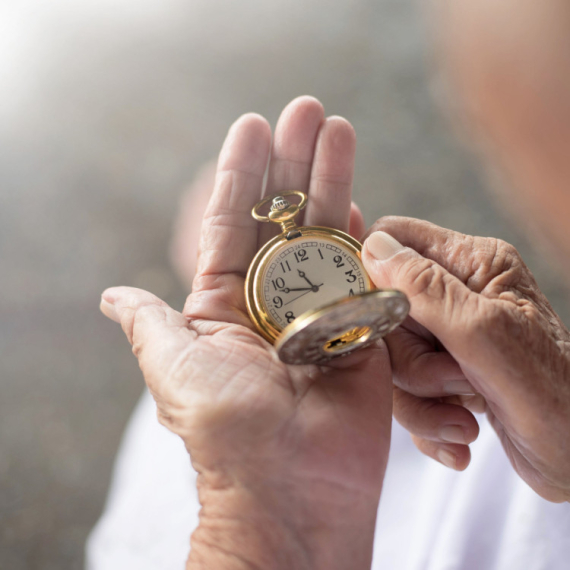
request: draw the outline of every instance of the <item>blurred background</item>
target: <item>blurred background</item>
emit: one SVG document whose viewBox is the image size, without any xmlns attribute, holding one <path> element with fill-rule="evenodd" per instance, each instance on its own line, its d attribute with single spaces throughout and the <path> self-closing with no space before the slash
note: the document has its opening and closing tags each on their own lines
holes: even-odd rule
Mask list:
<svg viewBox="0 0 570 570">
<path fill-rule="evenodd" d="M 106 286 L 125 284 L 149 289 L 180 309 L 186 293 L 169 264 L 167 250 L 179 198 L 202 164 L 216 155 L 229 125 L 243 112 L 258 111 L 274 124 L 282 107 L 296 95 L 311 94 L 321 99 L 328 114 L 342 114 L 354 124 L 358 137 L 355 195 L 370 223 L 383 214 L 417 216 L 463 232 L 503 238 L 518 246 L 548 297 L 567 323 L 570 313 L 560 275 L 530 245 L 523 225 L 500 214 L 487 194 L 481 168 L 459 144 L 446 118 L 443 90 L 431 63 L 428 31 L 418 5 L 411 0 L 241 0 L 49 0 L 0 0 L 0 569 L 62 569 L 81 568 L 85 538 L 101 512 L 122 432 L 144 385 L 122 331 L 98 312 L 99 295 Z"/>
</svg>

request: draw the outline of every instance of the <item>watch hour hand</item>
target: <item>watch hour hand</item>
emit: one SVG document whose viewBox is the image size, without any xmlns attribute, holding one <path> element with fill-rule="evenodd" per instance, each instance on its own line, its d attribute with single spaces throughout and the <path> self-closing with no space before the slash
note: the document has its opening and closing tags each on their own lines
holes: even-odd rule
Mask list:
<svg viewBox="0 0 570 570">
<path fill-rule="evenodd" d="M 304 271 L 298 269 L 298 273 L 300 277 L 304 279 L 311 287 L 314 287 L 313 283 L 307 278 L 305 272 L 302 272 Z"/>
</svg>

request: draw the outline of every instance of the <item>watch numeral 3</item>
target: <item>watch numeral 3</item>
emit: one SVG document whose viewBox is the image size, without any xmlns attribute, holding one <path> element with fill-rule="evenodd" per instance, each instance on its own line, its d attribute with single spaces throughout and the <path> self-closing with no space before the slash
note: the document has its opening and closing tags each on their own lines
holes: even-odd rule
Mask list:
<svg viewBox="0 0 570 570">
<path fill-rule="evenodd" d="M 346 282 L 353 283 L 355 280 L 356 282 L 357 277 L 353 274 L 353 270 L 350 270 L 344 273 L 348 276 L 346 280 L 348 281 Z"/>
</svg>

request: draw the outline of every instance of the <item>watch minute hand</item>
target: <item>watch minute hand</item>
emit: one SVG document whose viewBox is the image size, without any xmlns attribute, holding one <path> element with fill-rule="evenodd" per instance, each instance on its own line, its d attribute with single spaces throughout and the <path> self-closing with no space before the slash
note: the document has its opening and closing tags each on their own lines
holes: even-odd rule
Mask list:
<svg viewBox="0 0 570 570">
<path fill-rule="evenodd" d="M 324 284 L 319 284 L 321 285 L 314 286 L 310 288 L 304 288 L 290 289 L 286 288 L 281 290 L 281 292 L 283 292 L 287 293 L 291 291 L 304 291 L 302 294 L 290 300 L 286 303 L 283 306 L 287 305 L 291 303 L 310 292 L 318 292 L 319 288 Z"/>
</svg>

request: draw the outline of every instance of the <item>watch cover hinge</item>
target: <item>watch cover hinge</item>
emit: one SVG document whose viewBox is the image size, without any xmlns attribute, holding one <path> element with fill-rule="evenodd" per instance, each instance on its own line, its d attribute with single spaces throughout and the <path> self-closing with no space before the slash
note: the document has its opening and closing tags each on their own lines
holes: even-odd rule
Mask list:
<svg viewBox="0 0 570 570">
<path fill-rule="evenodd" d="M 295 229 L 288 232 L 285 239 L 290 240 L 303 236 L 300 230 L 295 228 Z"/>
</svg>

